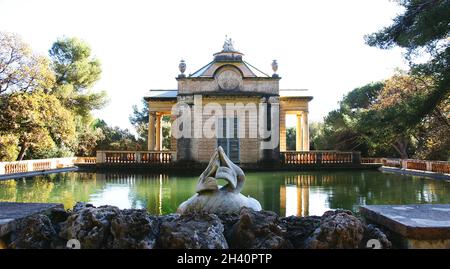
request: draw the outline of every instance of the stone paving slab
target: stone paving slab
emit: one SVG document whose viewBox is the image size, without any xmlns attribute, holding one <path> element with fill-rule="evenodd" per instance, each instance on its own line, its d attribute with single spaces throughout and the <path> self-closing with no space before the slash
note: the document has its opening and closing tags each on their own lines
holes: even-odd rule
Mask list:
<svg viewBox="0 0 450 269">
<path fill-rule="evenodd" d="M 372 205 L 362 206 L 360 209 L 361 214 L 369 221 L 384 226 L 392 231 L 397 233 L 407 238 L 410 238 L 423 240 L 450 239 L 450 204 L 414 204 L 410 205 Z"/>
<path fill-rule="evenodd" d="M 0 202 L 0 237 L 5 235 L 12 231 L 15 227 L 16 221 L 29 216 L 36 214 L 49 212 L 51 209 L 58 208 L 64 208 L 62 204 L 52 203 L 27 203 L 5 202 Z"/>
</svg>

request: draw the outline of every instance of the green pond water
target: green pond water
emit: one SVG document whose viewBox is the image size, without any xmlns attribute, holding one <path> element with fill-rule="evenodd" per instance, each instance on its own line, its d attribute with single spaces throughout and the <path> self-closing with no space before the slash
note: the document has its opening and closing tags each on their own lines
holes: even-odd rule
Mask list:
<svg viewBox="0 0 450 269">
<path fill-rule="evenodd" d="M 446 181 L 374 171 L 318 171 L 316 172 L 248 172 L 242 193 L 258 199 L 264 209 L 274 211 L 283 216 L 298 215 L 296 216 L 320 215 L 328 209 L 345 208 L 357 213 L 360 205 L 383 204 L 450 203 L 450 182 Z M 181 176 L 158 174 L 91 173 L 69 172 L 21 179 L 0 181 L 0 201 L 9 202 L 42 202 L 63 203 L 66 208 L 72 208 L 77 201 L 90 202 L 97 206 L 102 205 L 114 205 L 120 208 L 146 208 L 151 214 L 166 214 L 175 212 L 179 204 L 194 194 L 197 180 L 197 176 Z"/>
</svg>

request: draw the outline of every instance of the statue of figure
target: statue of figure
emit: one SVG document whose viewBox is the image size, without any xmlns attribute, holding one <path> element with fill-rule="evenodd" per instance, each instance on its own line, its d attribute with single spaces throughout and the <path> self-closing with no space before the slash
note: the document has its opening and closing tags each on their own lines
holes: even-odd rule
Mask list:
<svg viewBox="0 0 450 269">
<path fill-rule="evenodd" d="M 198 212 L 221 214 L 238 212 L 243 207 L 248 207 L 258 211 L 262 209 L 260 203 L 255 199 L 250 197 L 246 197 L 240 193 L 244 185 L 245 175 L 241 168 L 232 162 L 226 155 L 220 145 L 216 150 L 204 172 L 200 175 L 196 190 L 197 193 L 187 200 L 182 203 L 176 211 L 181 214 L 192 213 L 200 213 Z M 229 183 L 224 186 L 218 186 L 217 179 L 223 179 Z"/>
<path fill-rule="evenodd" d="M 226 35 L 225 40 L 223 47 L 223 51 L 228 52 L 232 52 L 237 51 L 234 48 L 233 43 L 231 38 L 228 38 Z"/>
</svg>

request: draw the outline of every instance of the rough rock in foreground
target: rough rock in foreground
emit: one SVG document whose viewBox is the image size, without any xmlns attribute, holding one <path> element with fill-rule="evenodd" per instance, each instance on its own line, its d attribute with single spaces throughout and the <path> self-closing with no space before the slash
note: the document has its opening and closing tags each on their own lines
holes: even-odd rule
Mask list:
<svg viewBox="0 0 450 269">
<path fill-rule="evenodd" d="M 215 214 L 195 214 L 191 215 L 184 215 L 162 223 L 160 227 L 159 242 L 159 248 L 176 249 L 227 249 L 228 245 L 223 233 L 224 231 L 224 227 L 220 219 Z"/>
<path fill-rule="evenodd" d="M 72 210 L 66 211 L 59 209 L 53 211 L 48 215 L 36 215 L 20 220 L 16 228 L 4 241 L 8 248 L 29 248 L 33 249 L 52 248 L 65 248 L 68 240 L 75 239 L 80 242 L 81 248 L 122 249 L 151 249 L 158 248 L 167 249 L 171 248 L 192 249 L 223 249 L 230 248 L 253 249 L 275 249 L 298 248 L 320 249 L 329 248 L 365 248 L 368 239 L 378 239 L 384 248 L 390 248 L 392 244 L 382 230 L 372 225 L 367 225 L 348 211 L 343 210 L 327 211 L 323 216 L 293 217 L 280 218 L 275 212 L 265 211 L 254 211 L 248 208 L 242 208 L 239 213 L 218 216 L 214 214 L 204 214 L 153 216 L 148 214 L 146 210 L 132 209 L 121 210 L 113 206 L 105 206 L 97 207 L 84 203 L 78 203 Z"/>
</svg>

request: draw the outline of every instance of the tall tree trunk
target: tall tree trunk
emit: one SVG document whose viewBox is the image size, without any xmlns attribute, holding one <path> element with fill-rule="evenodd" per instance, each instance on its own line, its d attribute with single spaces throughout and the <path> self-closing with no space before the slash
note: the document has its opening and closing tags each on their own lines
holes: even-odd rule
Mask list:
<svg viewBox="0 0 450 269">
<path fill-rule="evenodd" d="M 26 152 L 28 148 L 29 147 L 25 144 L 27 143 L 23 143 L 21 146 L 21 148 L 19 154 L 17 158 L 17 161 L 19 161 L 23 160 L 23 156 L 24 157 Z"/>
<path fill-rule="evenodd" d="M 395 150 L 399 153 L 401 159 L 408 159 L 407 146 L 408 148 L 408 140 L 402 137 L 403 138 L 399 138 L 394 142 L 393 146 Z"/>
</svg>

